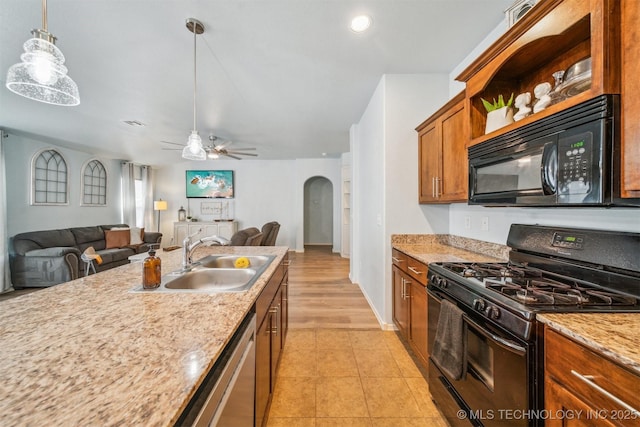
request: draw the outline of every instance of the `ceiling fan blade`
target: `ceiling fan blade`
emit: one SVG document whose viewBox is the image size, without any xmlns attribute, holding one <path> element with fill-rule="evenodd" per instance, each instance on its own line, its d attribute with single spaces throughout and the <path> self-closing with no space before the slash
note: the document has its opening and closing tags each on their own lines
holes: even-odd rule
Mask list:
<svg viewBox="0 0 640 427">
<path fill-rule="evenodd" d="M 242 160 L 241 158 L 234 155 L 227 153 L 229 152 L 220 153 L 222 154 L 222 155 L 233 158 L 238 160 Z"/>
<path fill-rule="evenodd" d="M 160 141 L 160 142 L 169 144 L 182 146 L 186 146 L 187 145 L 183 144 L 167 141 Z"/>
<path fill-rule="evenodd" d="M 230 151 L 248 151 L 257 150 L 257 148 L 253 147 L 250 148 L 232 148 L 234 149 Z"/>
<path fill-rule="evenodd" d="M 229 153 L 237 155 L 252 156 L 258 156 L 258 154 L 250 153 L 236 152 L 238 151 L 226 150 L 227 154 Z"/>
</svg>

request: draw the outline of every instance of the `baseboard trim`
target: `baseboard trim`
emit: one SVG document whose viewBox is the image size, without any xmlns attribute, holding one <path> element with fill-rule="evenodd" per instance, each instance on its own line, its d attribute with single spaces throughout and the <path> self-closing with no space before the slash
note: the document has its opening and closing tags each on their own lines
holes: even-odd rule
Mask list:
<svg viewBox="0 0 640 427">
<path fill-rule="evenodd" d="M 388 331 L 392 331 L 396 330 L 395 324 L 390 324 L 385 322 L 379 314 L 372 303 L 367 294 L 361 285 L 358 282 L 356 285 L 359 287 L 368 304 L 373 312 L 380 326 L 381 330 Z"/>
</svg>

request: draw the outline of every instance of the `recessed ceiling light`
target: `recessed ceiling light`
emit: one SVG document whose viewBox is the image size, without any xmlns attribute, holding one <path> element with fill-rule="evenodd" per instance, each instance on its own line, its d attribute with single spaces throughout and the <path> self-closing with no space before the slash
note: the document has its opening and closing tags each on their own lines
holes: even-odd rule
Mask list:
<svg viewBox="0 0 640 427">
<path fill-rule="evenodd" d="M 364 15 L 360 15 L 353 18 L 351 22 L 351 26 L 350 27 L 353 32 L 360 33 L 366 31 L 370 27 L 372 20 L 370 16 Z"/>
</svg>

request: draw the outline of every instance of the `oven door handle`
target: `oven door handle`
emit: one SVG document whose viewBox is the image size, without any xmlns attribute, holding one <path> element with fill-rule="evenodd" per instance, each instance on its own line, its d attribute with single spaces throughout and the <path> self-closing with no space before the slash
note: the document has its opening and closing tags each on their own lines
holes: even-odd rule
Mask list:
<svg viewBox="0 0 640 427">
<path fill-rule="evenodd" d="M 523 356 L 526 354 L 526 348 L 514 342 L 500 337 L 488 331 L 469 318 L 467 315 L 463 315 L 464 321 L 475 328 L 478 332 L 487 338 L 493 341 L 501 347 L 513 353 Z"/>
</svg>

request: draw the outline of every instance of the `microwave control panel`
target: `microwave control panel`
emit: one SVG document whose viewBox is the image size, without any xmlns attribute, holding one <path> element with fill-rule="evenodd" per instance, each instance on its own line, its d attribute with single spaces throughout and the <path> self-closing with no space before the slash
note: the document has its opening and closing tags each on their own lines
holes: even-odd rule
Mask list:
<svg viewBox="0 0 640 427">
<path fill-rule="evenodd" d="M 558 153 L 558 193 L 561 195 L 580 194 L 584 194 L 591 191 L 591 170 L 594 156 L 593 147 L 593 134 L 589 131 L 566 138 L 559 138 L 557 147 Z"/>
</svg>

